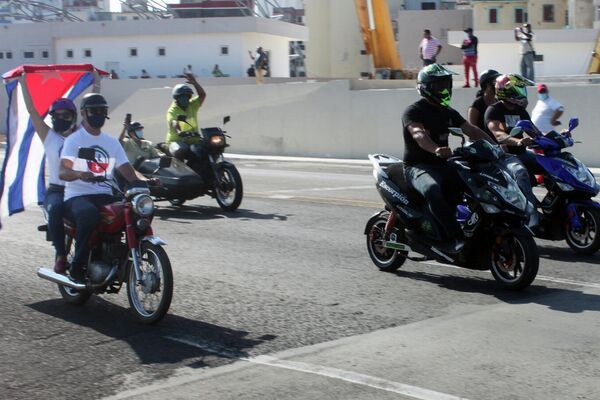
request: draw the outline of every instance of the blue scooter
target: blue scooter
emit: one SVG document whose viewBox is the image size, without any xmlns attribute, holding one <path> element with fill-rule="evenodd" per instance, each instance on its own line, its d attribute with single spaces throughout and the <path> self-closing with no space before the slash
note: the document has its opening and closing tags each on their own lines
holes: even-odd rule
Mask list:
<svg viewBox="0 0 600 400">
<path fill-rule="evenodd" d="M 534 228 L 535 236 L 542 239 L 553 240 L 565 240 L 572 250 L 580 254 L 594 254 L 600 247 L 600 204 L 591 199 L 600 193 L 600 186 L 589 169 L 570 153 L 562 150 L 577 143 L 573 140 L 571 132 L 579 123 L 578 118 L 572 118 L 569 122 L 569 129 L 561 134 L 554 132 L 543 135 L 531 121 L 518 121 L 517 126 L 533 136 L 535 144 L 529 147 L 540 149 L 544 153 L 536 155 L 537 161 L 544 169 L 543 184 L 548 191 L 540 204 L 543 215 L 538 226 Z"/>
</svg>

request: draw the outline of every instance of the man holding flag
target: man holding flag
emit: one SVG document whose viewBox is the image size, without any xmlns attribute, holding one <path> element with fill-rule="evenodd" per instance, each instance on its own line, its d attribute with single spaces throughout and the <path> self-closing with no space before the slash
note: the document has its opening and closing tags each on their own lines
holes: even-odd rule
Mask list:
<svg viewBox="0 0 600 400">
<path fill-rule="evenodd" d="M 75 129 L 76 113 L 73 100 L 94 82 L 94 89 L 99 90 L 100 74 L 107 75 L 102 71 L 97 71 L 91 64 L 75 65 L 21 66 L 4 74 L 9 100 L 7 120 L 7 149 L 0 179 L 0 215 L 5 216 L 23 211 L 27 205 L 34 203 L 40 205 L 45 203 L 48 214 L 50 231 L 56 251 L 55 272 L 64 272 L 65 264 L 64 233 L 62 229 L 62 195 L 64 184 L 59 178 L 59 156 L 65 137 Z M 45 185 L 45 163 L 44 150 L 48 159 L 50 186 L 47 192 Z"/>
</svg>

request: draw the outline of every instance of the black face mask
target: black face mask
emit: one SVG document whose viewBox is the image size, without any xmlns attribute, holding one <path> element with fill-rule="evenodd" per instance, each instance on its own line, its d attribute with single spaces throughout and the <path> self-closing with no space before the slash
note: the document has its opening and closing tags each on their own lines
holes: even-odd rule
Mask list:
<svg viewBox="0 0 600 400">
<path fill-rule="evenodd" d="M 106 119 L 106 115 L 90 115 L 86 117 L 89 125 L 94 128 L 101 128 L 104 124 Z"/>
<path fill-rule="evenodd" d="M 70 129 L 72 127 L 73 121 L 68 120 L 64 119 L 60 119 L 56 118 L 57 119 L 53 119 L 53 128 L 55 132 L 59 133 L 63 133 Z"/>
</svg>

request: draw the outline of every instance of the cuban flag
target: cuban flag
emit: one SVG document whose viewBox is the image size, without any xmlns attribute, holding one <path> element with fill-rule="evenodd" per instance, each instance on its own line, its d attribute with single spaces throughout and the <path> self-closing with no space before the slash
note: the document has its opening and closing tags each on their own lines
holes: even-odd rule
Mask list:
<svg viewBox="0 0 600 400">
<path fill-rule="evenodd" d="M 17 78 L 26 73 L 27 84 L 37 111 L 51 127 L 50 117 L 48 112 L 52 102 L 58 98 L 64 97 L 73 100 L 94 82 L 93 64 L 71 64 L 69 65 L 27 65 L 18 67 L 2 75 L 9 99 L 6 125 L 7 139 L 6 152 L 0 176 L 0 216 L 11 215 L 25 210 L 26 206 L 33 204 L 43 205 L 45 194 L 45 164 L 44 147 L 39 137 L 35 132 L 24 102 L 20 85 Z M 98 70 L 101 75 L 109 75 L 105 72 Z"/>
</svg>

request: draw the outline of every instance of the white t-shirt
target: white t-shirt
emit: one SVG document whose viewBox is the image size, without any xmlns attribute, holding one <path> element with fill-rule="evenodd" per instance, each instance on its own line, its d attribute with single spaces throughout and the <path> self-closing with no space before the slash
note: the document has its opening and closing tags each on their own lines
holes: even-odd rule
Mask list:
<svg viewBox="0 0 600 400">
<path fill-rule="evenodd" d="M 106 170 L 106 175 L 107 179 L 112 179 L 114 168 L 117 168 L 128 162 L 126 155 L 120 143 L 114 138 L 103 132 L 97 136 L 90 134 L 83 126 L 66 139 L 60 159 L 66 159 L 73 162 L 73 170 L 78 171 L 91 172 L 97 176 L 105 176 L 104 169 Z M 102 184 L 85 182 L 79 179 L 65 183 L 65 201 L 71 198 L 86 195 L 107 194 L 112 195 L 112 189 L 102 182 Z M 83 147 L 88 147 L 96 149 L 96 157 L 97 163 L 78 158 L 79 149 Z"/>
<path fill-rule="evenodd" d="M 539 99 L 532 112 L 532 121 L 541 132 L 547 133 L 556 129 L 551 123 L 551 119 L 556 110 L 564 108 L 559 102 L 551 97 L 546 98 L 548 99 L 543 100 Z"/>
<path fill-rule="evenodd" d="M 65 182 L 59 179 L 60 161 L 60 155 L 65 141 L 65 137 L 59 134 L 50 128 L 43 143 L 49 172 L 49 183 L 57 185 L 65 186 Z"/>
</svg>

